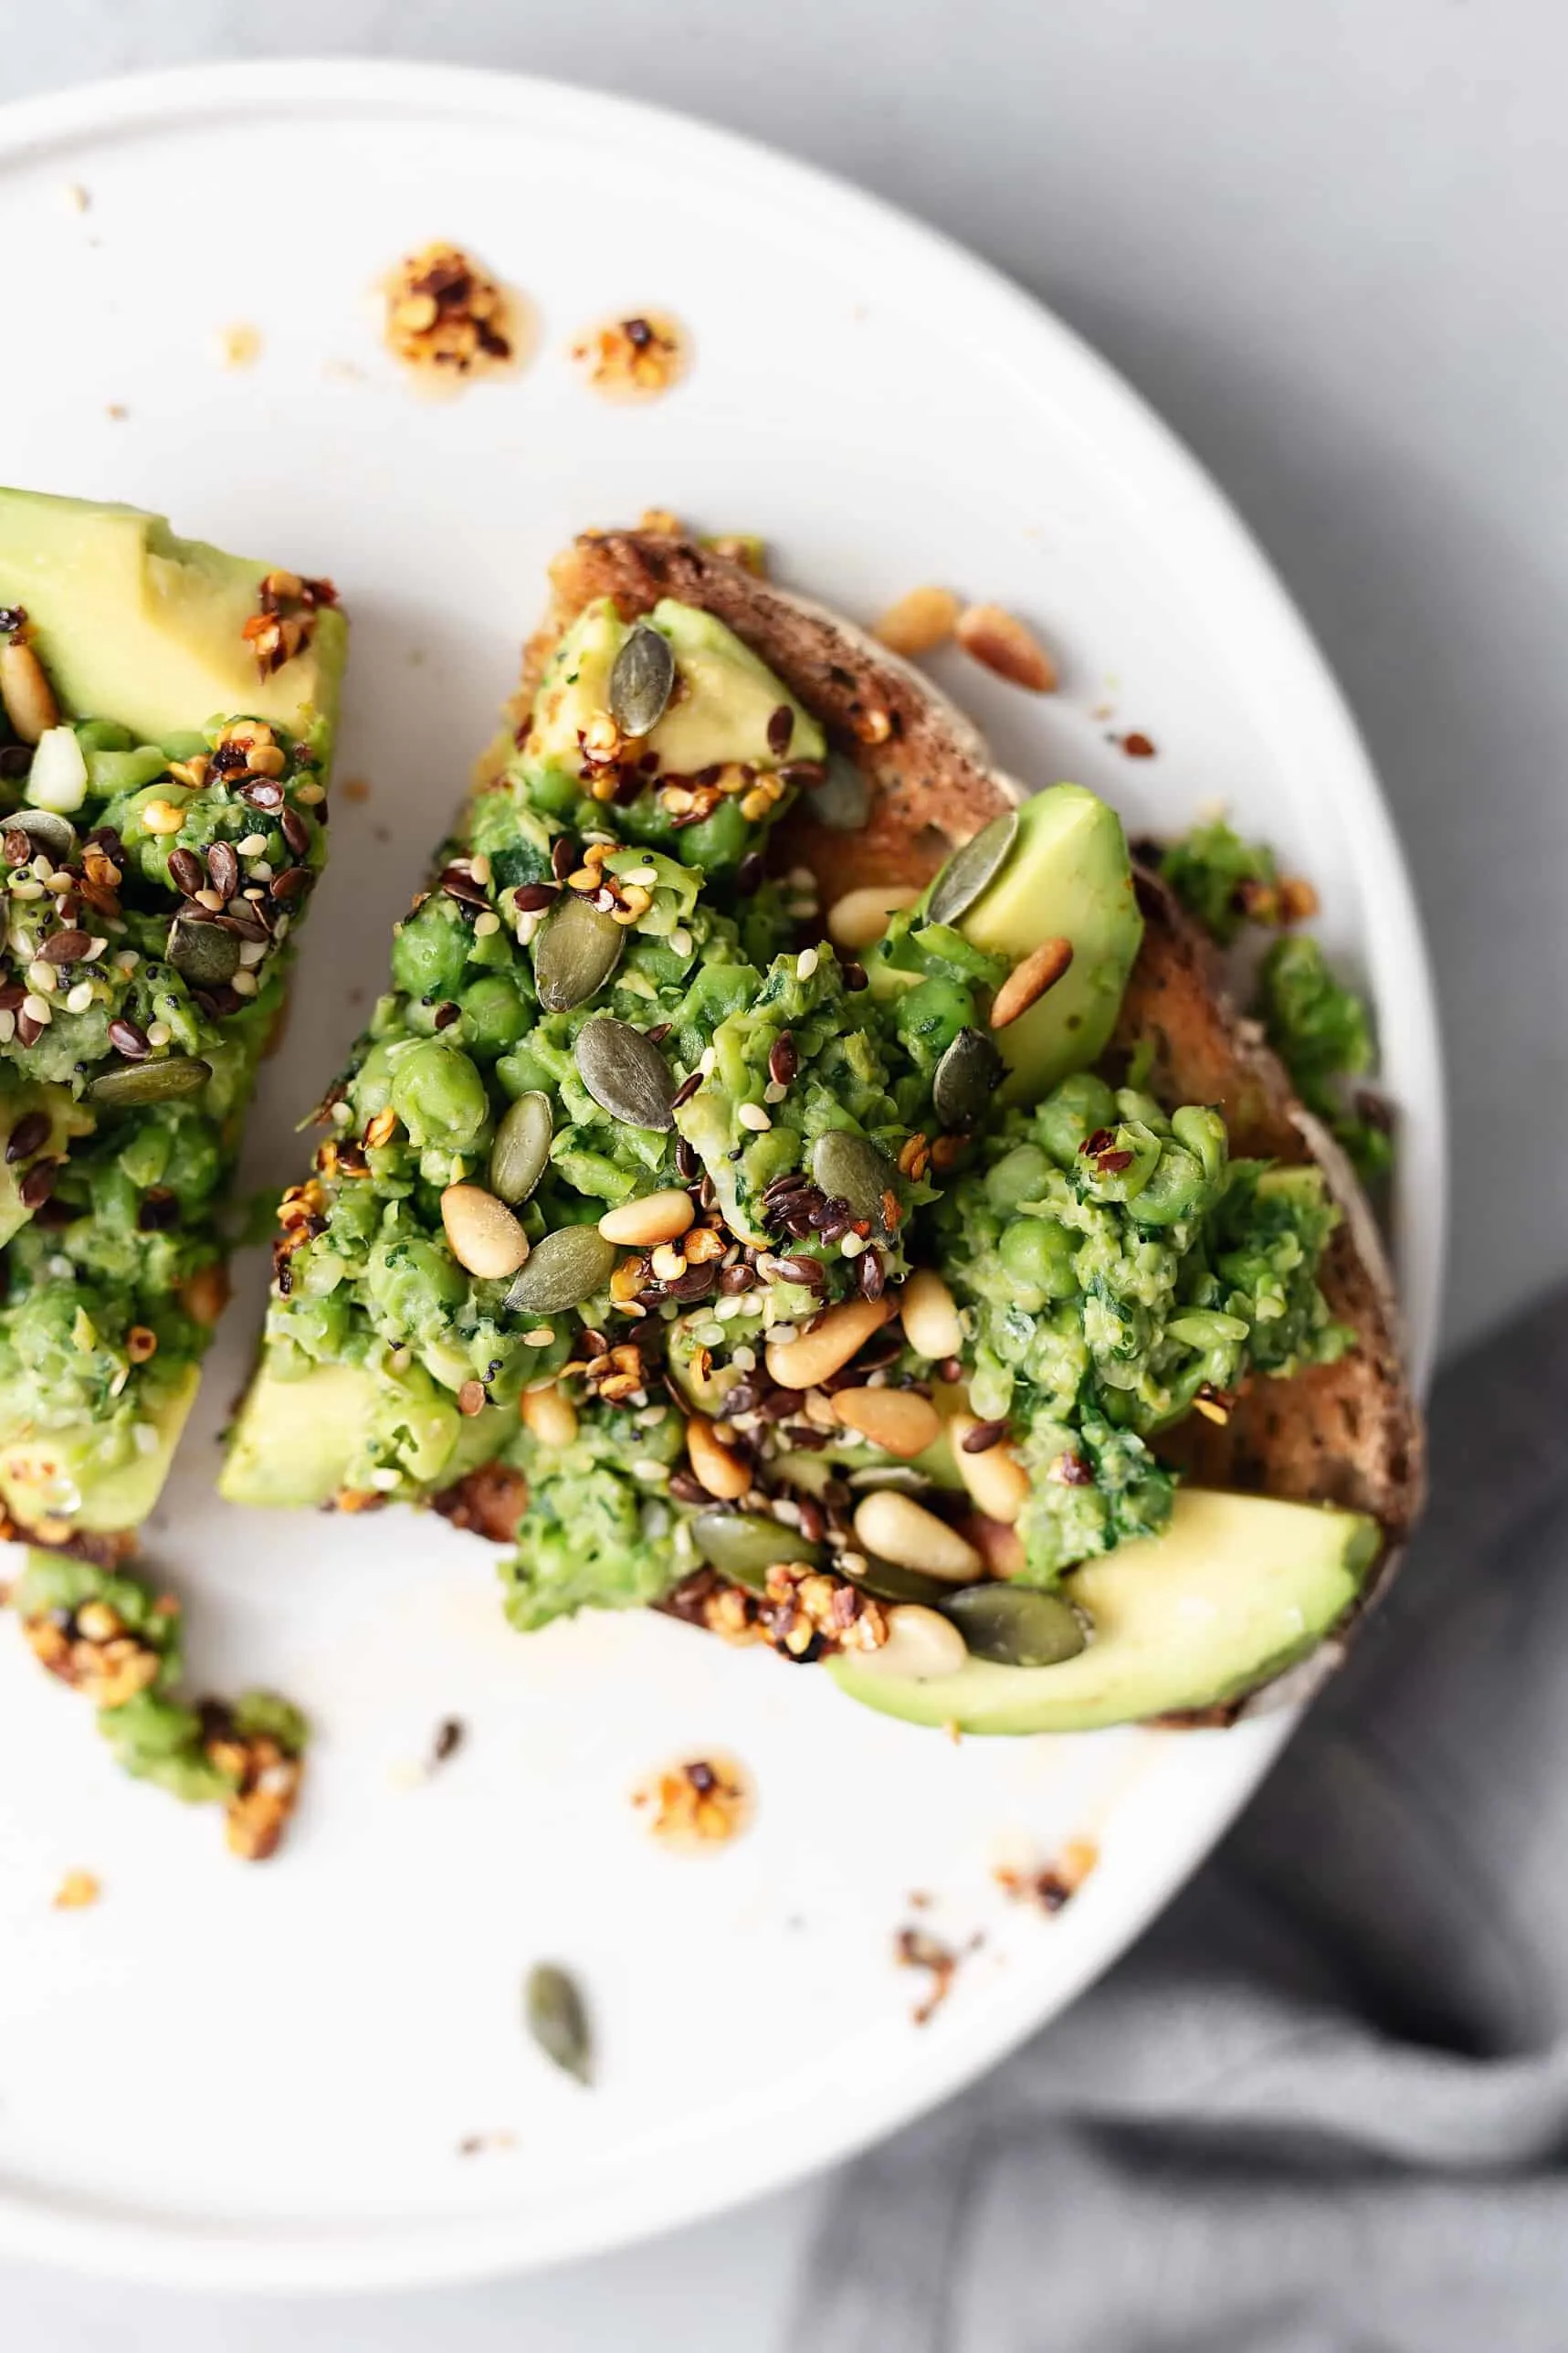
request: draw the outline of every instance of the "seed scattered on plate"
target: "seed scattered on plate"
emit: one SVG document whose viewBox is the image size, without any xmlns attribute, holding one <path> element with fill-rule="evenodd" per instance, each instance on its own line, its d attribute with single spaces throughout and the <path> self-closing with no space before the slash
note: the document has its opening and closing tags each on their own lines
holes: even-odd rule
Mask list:
<svg viewBox="0 0 1568 2353">
<path fill-rule="evenodd" d="M 654 1838 L 674 1852 L 712 1852 L 741 1835 L 754 1812 L 754 1795 L 749 1776 L 732 1757 L 711 1751 L 705 1757 L 678 1762 L 653 1774 L 634 1794 L 633 1805 L 650 1811 L 649 1828 Z"/>
<path fill-rule="evenodd" d="M 226 370 L 238 371 L 254 364 L 261 353 L 262 338 L 258 329 L 247 322 L 236 322 L 219 330 L 215 339 L 216 355 L 219 364 Z"/>
<path fill-rule="evenodd" d="M 63 1910 L 88 1908 L 97 1904 L 101 1894 L 101 1883 L 94 1873 L 80 1869 L 66 1872 L 52 1899 L 53 1908 Z"/>
<path fill-rule="evenodd" d="M 895 1958 L 899 1966 L 923 1970 L 929 1975 L 928 1989 L 912 2012 L 913 2022 L 921 2027 L 930 2022 L 949 1994 L 963 1956 L 922 1926 L 914 1926 L 900 1927 L 895 1937 Z"/>
<path fill-rule="evenodd" d="M 997 675 L 1030 692 L 1047 693 L 1054 691 L 1058 683 L 1057 667 L 1049 655 L 1020 618 L 997 605 L 970 606 L 957 619 L 956 637 L 964 652 Z"/>
<path fill-rule="evenodd" d="M 579 334 L 572 345 L 572 356 L 583 370 L 590 385 L 607 398 L 626 401 L 645 400 L 660 396 L 679 381 L 689 364 L 689 342 L 678 323 L 665 311 L 647 311 L 609 320 Z"/>
<path fill-rule="evenodd" d="M 1003 1864 L 993 1873 L 999 1888 L 1012 1900 L 1032 1905 L 1049 1915 L 1059 1911 L 1080 1889 L 1099 1862 L 1099 1848 L 1093 1841 L 1079 1838 L 1068 1841 L 1052 1863 L 1043 1867 L 1027 1868 Z"/>
<path fill-rule="evenodd" d="M 584 1999 L 574 1979 L 558 1965 L 539 1962 L 530 1972 L 524 1989 L 524 2012 L 527 2028 L 537 2046 L 561 2070 L 586 2086 L 591 2082 L 593 2057 L 591 2031 Z"/>
<path fill-rule="evenodd" d="M 521 355 L 524 313 L 517 297 L 495 280 L 472 257 L 452 244 L 437 241 L 405 258 L 383 282 L 385 346 L 424 388 L 455 388 L 460 382 L 495 375 L 514 367 Z"/>
</svg>

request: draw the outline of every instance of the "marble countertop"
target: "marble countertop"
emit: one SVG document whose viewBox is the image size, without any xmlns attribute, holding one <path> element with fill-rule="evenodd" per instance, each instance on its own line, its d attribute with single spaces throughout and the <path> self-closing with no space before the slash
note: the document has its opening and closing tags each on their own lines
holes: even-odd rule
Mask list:
<svg viewBox="0 0 1568 2353">
<path fill-rule="evenodd" d="M 109 74 L 205 58 L 333 52 L 440 58 L 594 81 L 726 122 L 863 182 L 963 239 L 1046 298 L 1150 396 L 1240 505 L 1316 628 L 1362 723 L 1410 854 L 1435 957 L 1447 1041 L 1456 1140 L 1451 1337 L 1474 1332 L 1568 1271 L 1562 1169 L 1568 1165 L 1568 801 L 1560 773 L 1568 731 L 1568 534 L 1563 497 L 1568 353 L 1556 283 L 1568 175 L 1558 98 L 1568 67 L 1568 17 L 1546 0 L 1321 0 L 1314 9 L 1259 9 L 1248 0 L 1066 0 L 1029 12 L 1010 0 L 797 0 L 788 12 L 706 0 L 587 0 L 569 13 L 518 8 L 509 0 L 273 0 L 265 13 L 223 0 L 55 0 L 47 9 L 9 12 L 0 93 L 16 97 Z M 0 2337 L 24 2353 L 119 2341 L 270 2353 L 281 2329 L 297 2353 L 583 2349 L 769 2353 L 786 2343 L 791 2291 L 824 2189 L 813 2186 L 645 2248 L 533 2279 L 399 2298 L 267 2306 L 0 2271 Z"/>
</svg>

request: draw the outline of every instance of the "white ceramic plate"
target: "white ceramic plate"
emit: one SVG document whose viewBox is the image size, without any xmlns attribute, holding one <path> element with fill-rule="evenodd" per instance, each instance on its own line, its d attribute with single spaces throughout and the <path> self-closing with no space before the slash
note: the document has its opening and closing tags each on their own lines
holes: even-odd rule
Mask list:
<svg viewBox="0 0 1568 2353">
<path fill-rule="evenodd" d="M 484 73 L 341 64 L 216 68 L 52 98 L 0 113 L 0 219 L 11 330 L 0 378 L 0 463 L 10 480 L 166 510 L 180 528 L 338 579 L 356 630 L 340 776 L 369 780 L 369 798 L 335 795 L 334 863 L 313 908 L 289 1047 L 267 1073 L 248 1173 L 273 1186 L 300 1167 L 292 1123 L 317 1097 L 381 981 L 387 935 L 510 680 L 552 552 L 577 528 L 667 504 L 707 527 L 764 532 L 790 578 L 864 616 L 932 577 L 1027 613 L 1063 660 L 1063 691 L 1028 699 L 951 655 L 936 665 L 1020 775 L 1089 782 L 1141 824 L 1175 828 L 1216 796 L 1320 883 L 1326 931 L 1370 976 L 1403 1132 L 1398 1239 L 1416 1363 L 1433 1343 L 1443 1221 L 1442 1104 L 1430 991 L 1406 881 L 1368 764 L 1332 684 L 1276 579 L 1202 473 L 1115 377 L 1050 317 L 964 254 L 847 189 L 717 132 L 603 97 Z M 501 1628 L 486 1551 L 427 1517 L 341 1520 L 227 1511 L 213 1496 L 218 1426 L 242 1378 L 265 1281 L 258 1261 L 230 1317 L 156 1526 L 156 1556 L 193 1604 L 193 1652 L 203 1680 L 267 1679 L 300 1696 L 321 1726 L 306 1810 L 282 1861 L 249 1871 L 223 1856 L 216 1821 L 119 1780 L 77 1700 L 42 1677 L 0 1623 L 0 2248 L 149 2277 L 299 2288 L 436 2280 L 577 2253 L 709 2211 L 842 2155 L 955 2088 L 1077 1994 L 1164 1904 L 1253 1787 L 1285 1729 L 952 1746 L 851 1707 L 825 1681 L 651 1619 L 590 1618 L 523 1643 Z M 535 304 L 539 351 L 524 374 L 437 406 L 414 397 L 378 348 L 366 289 L 403 251 L 440 235 L 466 243 Z M 740 1755 L 761 1789 L 755 1829 L 718 1858 L 685 1862 L 653 1848 L 628 1795 L 650 1767 L 720 1746 Z M 574 330 L 617 307 L 668 307 L 696 339 L 690 380 L 655 406 L 613 408 L 583 386 L 566 354 Z M 542 1955 L 579 1972 L 597 2018 L 601 2081 L 586 2095 L 540 2060 L 519 2024 L 521 1976 Z M 1052 1922 L 1004 1901 L 992 1865 L 1088 1832 L 1103 1857 L 1083 1894 Z M 894 1930 L 917 1918 L 953 1943 L 985 1934 L 932 2024 L 910 2022 L 920 1984 L 891 1963 Z M 408 1778 L 445 1715 L 468 1725 L 464 1751 L 424 1787 Z M 59 1874 L 79 1865 L 103 1879 L 96 1910 L 52 1911 Z M 216 339 L 238 323 L 260 333 L 253 365 L 225 370 Z M 1132 761 L 1109 738 L 1136 728 L 1158 755 Z M 458 2143 L 486 2131 L 515 2137 L 471 2156 Z"/>
</svg>

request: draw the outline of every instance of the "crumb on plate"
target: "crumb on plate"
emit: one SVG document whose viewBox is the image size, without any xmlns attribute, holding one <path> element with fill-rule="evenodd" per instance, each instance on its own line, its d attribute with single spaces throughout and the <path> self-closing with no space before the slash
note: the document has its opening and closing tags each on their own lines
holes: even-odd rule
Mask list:
<svg viewBox="0 0 1568 2353">
<path fill-rule="evenodd" d="M 515 297 L 469 255 L 451 242 L 435 241 L 404 259 L 384 281 L 385 344 L 390 353 L 426 387 L 454 388 L 458 382 L 510 369 L 520 357 L 520 307 Z"/>
<path fill-rule="evenodd" d="M 652 1810 L 649 1828 L 656 1840 L 676 1852 L 710 1851 L 733 1840 L 749 1825 L 755 1805 L 748 1775 L 733 1758 L 715 1753 L 705 1757 L 685 1760 L 658 1771 L 634 1793 L 633 1805 Z"/>
<path fill-rule="evenodd" d="M 62 1878 L 52 1900 L 53 1909 L 70 1910 L 88 1908 L 99 1903 L 102 1891 L 100 1881 L 93 1873 L 79 1869 L 67 1872 Z"/>
<path fill-rule="evenodd" d="M 572 356 L 583 369 L 590 385 L 608 398 L 632 401 L 654 398 L 672 387 L 686 371 L 689 357 L 688 340 L 678 323 L 666 312 L 647 311 L 606 321 L 581 333 L 572 343 Z"/>
</svg>

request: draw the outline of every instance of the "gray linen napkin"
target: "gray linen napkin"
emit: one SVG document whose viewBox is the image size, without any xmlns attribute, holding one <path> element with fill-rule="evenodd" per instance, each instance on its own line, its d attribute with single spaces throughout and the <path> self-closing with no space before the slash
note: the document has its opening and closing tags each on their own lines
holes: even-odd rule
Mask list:
<svg viewBox="0 0 1568 2353">
<path fill-rule="evenodd" d="M 1425 1528 L 1385 1602 L 1225 1848 L 1129 1958 L 1067 2016 L 957 2102 L 851 2167 L 834 2186 L 791 2341 L 805 2353 L 1562 2353 L 1568 2345 L 1568 1292 L 1453 1365 L 1440 1379 L 1433 1417 L 1434 1494 Z"/>
</svg>

